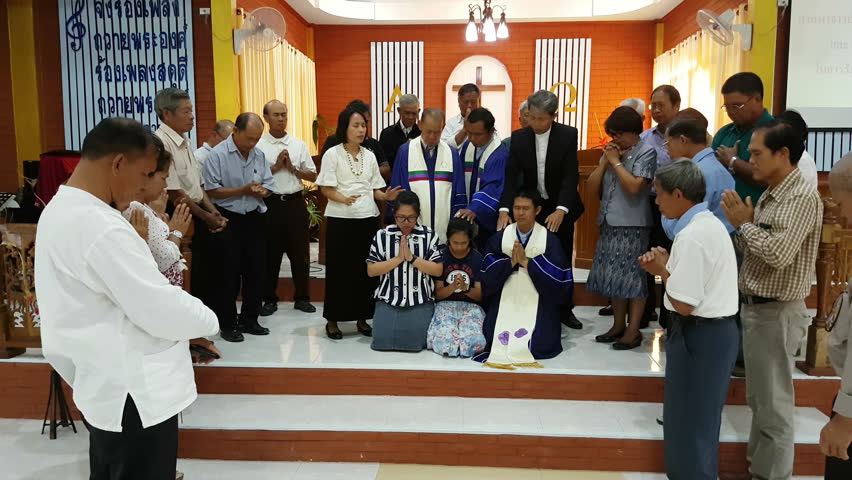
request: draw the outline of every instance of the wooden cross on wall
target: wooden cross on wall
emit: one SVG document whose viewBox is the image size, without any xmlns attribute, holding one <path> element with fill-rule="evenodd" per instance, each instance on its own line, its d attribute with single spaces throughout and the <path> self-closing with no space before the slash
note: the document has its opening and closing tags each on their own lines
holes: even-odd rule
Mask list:
<svg viewBox="0 0 852 480">
<path fill-rule="evenodd" d="M 484 85 L 482 82 L 482 72 L 483 68 L 479 65 L 476 69 L 476 79 L 475 83 L 481 92 L 496 91 L 506 91 L 506 85 Z M 460 90 L 463 85 L 453 85 L 452 90 L 456 92 Z"/>
</svg>

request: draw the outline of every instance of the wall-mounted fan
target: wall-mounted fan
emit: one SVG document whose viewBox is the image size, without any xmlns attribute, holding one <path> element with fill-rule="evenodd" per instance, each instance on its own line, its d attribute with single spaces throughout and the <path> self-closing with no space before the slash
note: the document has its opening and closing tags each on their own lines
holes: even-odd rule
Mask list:
<svg viewBox="0 0 852 480">
<path fill-rule="evenodd" d="M 245 47 L 258 51 L 267 51 L 273 49 L 284 41 L 286 30 L 286 22 L 281 12 L 271 7 L 261 7 L 250 12 L 246 17 L 241 27 L 233 31 L 234 53 L 240 55 Z"/>
<path fill-rule="evenodd" d="M 734 32 L 739 32 L 741 39 L 741 48 L 747 51 L 751 50 L 752 44 L 753 27 L 752 24 L 732 24 L 737 14 L 732 10 L 728 10 L 719 15 L 709 10 L 703 9 L 698 11 L 696 20 L 703 32 L 711 36 L 713 40 L 722 45 L 727 46 L 732 45 L 734 41 Z"/>
</svg>

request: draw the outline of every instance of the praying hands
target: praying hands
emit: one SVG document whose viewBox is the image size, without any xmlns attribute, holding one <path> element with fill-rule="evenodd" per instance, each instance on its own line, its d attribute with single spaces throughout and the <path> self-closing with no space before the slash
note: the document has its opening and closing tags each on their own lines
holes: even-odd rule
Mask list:
<svg viewBox="0 0 852 480">
<path fill-rule="evenodd" d="M 523 246 L 520 242 L 516 240 L 513 247 L 511 259 L 513 268 L 516 265 L 526 269 L 528 265 L 528 258 L 526 254 L 525 250 Z"/>
<path fill-rule="evenodd" d="M 732 190 L 723 192 L 721 205 L 729 221 L 734 228 L 740 228 L 743 224 L 752 222 L 754 219 L 754 208 L 752 202 L 751 197 L 747 197 L 744 203 L 739 194 Z"/>
<path fill-rule="evenodd" d="M 668 275 L 667 265 L 669 258 L 669 254 L 664 248 L 658 247 L 651 248 L 651 250 L 639 257 L 640 266 L 649 273 L 653 275 L 664 277 Z"/>
</svg>

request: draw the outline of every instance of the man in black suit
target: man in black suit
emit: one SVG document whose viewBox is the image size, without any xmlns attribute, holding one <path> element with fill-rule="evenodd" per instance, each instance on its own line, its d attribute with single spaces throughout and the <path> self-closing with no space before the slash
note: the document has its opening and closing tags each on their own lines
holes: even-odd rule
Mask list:
<svg viewBox="0 0 852 480">
<path fill-rule="evenodd" d="M 399 148 L 410 140 L 419 137 L 421 132 L 417 124 L 417 120 L 420 113 L 420 106 L 418 98 L 415 95 L 407 94 L 400 97 L 399 104 L 397 110 L 400 120 L 396 123 L 382 130 L 379 137 L 379 141 L 385 153 L 385 157 L 390 163 L 391 169 Z"/>
<path fill-rule="evenodd" d="M 544 199 L 541 212 L 536 220 L 557 235 L 569 260 L 573 257 L 574 223 L 585 210 L 577 190 L 579 175 L 577 154 L 578 144 L 578 132 L 576 128 L 555 122 L 558 100 L 556 95 L 544 89 L 529 96 L 527 100 L 529 127 L 512 132 L 509 158 L 497 229 L 501 230 L 511 222 L 510 209 L 514 198 L 518 191 L 526 189 L 536 189 Z M 580 329 L 583 324 L 572 314 L 573 299 L 569 299 L 562 312 L 562 323 L 571 328 Z"/>
</svg>

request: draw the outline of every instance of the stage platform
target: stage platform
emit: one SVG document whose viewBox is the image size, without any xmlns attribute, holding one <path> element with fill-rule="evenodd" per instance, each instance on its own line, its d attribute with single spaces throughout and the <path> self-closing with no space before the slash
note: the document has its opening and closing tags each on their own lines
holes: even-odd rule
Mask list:
<svg viewBox="0 0 852 480">
<path fill-rule="evenodd" d="M 468 359 L 443 357 L 427 350 L 417 353 L 372 352 L 369 338 L 356 334 L 354 324 L 341 324 L 345 339 L 336 342 L 325 337 L 321 303 L 316 314 L 305 314 L 282 302 L 277 313 L 261 321 L 273 334 L 233 344 L 218 340 L 224 358 L 210 366 L 195 368 L 200 399 L 183 414 L 181 457 L 213 460 L 407 463 L 576 470 L 662 472 L 662 428 L 655 422 L 662 409 L 666 357 L 663 333 L 655 324 L 644 332 L 643 347 L 622 353 L 594 341 L 594 336 L 608 329 L 611 319 L 597 316 L 597 307 L 577 307 L 576 314 L 586 325 L 581 331 L 563 329 L 563 354 L 542 362 L 542 369 L 494 370 Z M 823 462 L 818 450 L 818 436 L 839 385 L 838 378 L 810 377 L 796 371 L 797 475 L 820 475 Z M 0 416 L 14 419 L 42 418 L 46 399 L 49 367 L 36 349 L 0 364 Z M 721 460 L 725 470 L 743 469 L 750 413 L 745 404 L 745 381 L 733 378 L 723 421 Z"/>
</svg>

